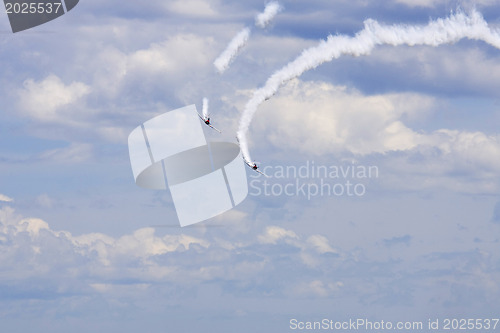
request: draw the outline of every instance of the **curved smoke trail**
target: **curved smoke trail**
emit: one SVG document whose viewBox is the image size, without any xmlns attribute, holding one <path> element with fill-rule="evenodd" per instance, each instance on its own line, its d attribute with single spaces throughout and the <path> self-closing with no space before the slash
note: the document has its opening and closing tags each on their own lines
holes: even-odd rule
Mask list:
<svg viewBox="0 0 500 333">
<path fill-rule="evenodd" d="M 260 104 L 275 94 L 282 85 L 305 72 L 331 60 L 336 59 L 343 55 L 361 56 L 370 54 L 375 46 L 384 44 L 396 46 L 405 44 L 410 46 L 421 45 L 437 46 L 447 43 L 454 43 L 464 38 L 475 40 L 481 40 L 500 50 L 500 36 L 498 32 L 491 30 L 481 14 L 474 10 L 469 14 L 458 12 L 447 18 L 431 21 L 425 26 L 394 25 L 390 26 L 381 25 L 377 21 L 370 19 L 364 22 L 364 29 L 360 31 L 353 37 L 343 35 L 329 36 L 326 41 L 321 41 L 318 46 L 304 50 L 301 55 L 268 78 L 264 86 L 255 91 L 252 98 L 248 101 L 241 117 L 237 134 L 240 144 L 243 156 L 247 161 L 251 161 L 246 135 L 252 119 Z"/>
</svg>

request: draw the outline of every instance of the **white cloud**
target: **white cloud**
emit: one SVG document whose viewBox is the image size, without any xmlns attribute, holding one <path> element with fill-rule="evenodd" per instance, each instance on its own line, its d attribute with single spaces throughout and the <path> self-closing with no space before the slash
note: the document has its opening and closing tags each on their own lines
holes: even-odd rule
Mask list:
<svg viewBox="0 0 500 333">
<path fill-rule="evenodd" d="M 381 170 L 386 170 L 383 179 L 384 183 L 391 188 L 402 188 L 420 191 L 421 190 L 441 188 L 463 193 L 497 194 L 500 189 L 500 181 L 498 177 L 500 173 L 500 135 L 489 135 L 479 132 L 471 132 L 452 130 L 439 130 L 426 135 L 427 143 L 419 146 L 415 149 L 399 154 L 389 154 L 385 160 L 379 162 Z"/>
<path fill-rule="evenodd" d="M 170 1 L 165 3 L 166 8 L 174 13 L 183 15 L 187 16 L 198 17 L 213 17 L 217 15 L 217 12 L 214 8 L 214 4 L 209 1 L 203 0 L 176 0 L 174 1 Z"/>
<path fill-rule="evenodd" d="M 127 123 L 136 118 L 143 120 L 162 111 L 168 111 L 163 102 L 158 101 L 158 96 L 145 101 L 144 96 L 169 93 L 173 95 L 177 92 L 183 92 L 182 86 L 176 87 L 177 83 L 182 82 L 189 84 L 196 78 L 201 68 L 209 71 L 211 60 L 213 38 L 187 33 L 176 33 L 160 41 L 151 42 L 144 47 L 133 47 L 127 48 L 110 43 L 107 47 L 94 49 L 94 44 L 83 44 L 78 47 L 84 50 L 76 61 L 75 68 L 84 67 L 87 71 L 74 74 L 82 80 L 67 82 L 53 73 L 39 81 L 32 78 L 25 80 L 23 89 L 17 89 L 17 103 L 22 114 L 42 124 L 30 132 L 48 137 L 57 128 L 58 138 L 73 141 L 76 136 L 88 138 L 91 133 L 107 141 L 121 142 L 127 137 L 129 129 Z M 92 30 L 82 33 L 89 38 L 101 32 Z M 51 126 L 49 131 L 43 126 Z"/>
<path fill-rule="evenodd" d="M 209 38 L 202 38 L 193 34 L 179 34 L 170 37 L 164 42 L 153 43 L 146 49 L 138 50 L 128 55 L 127 62 L 127 70 L 140 72 L 146 75 L 155 73 L 156 74 L 160 73 L 164 75 L 173 73 L 186 72 L 191 72 L 196 68 L 210 63 L 210 54 L 211 49 L 209 46 L 213 41 Z"/>
<path fill-rule="evenodd" d="M 338 253 L 338 251 L 337 251 L 330 246 L 329 243 L 328 239 L 324 236 L 318 235 L 312 235 L 307 239 L 307 243 L 313 247 L 317 252 L 321 254 L 328 253 Z"/>
<path fill-rule="evenodd" d="M 280 240 L 289 238 L 293 239 L 297 239 L 298 237 L 293 231 L 287 230 L 280 227 L 274 226 L 270 226 L 266 228 L 264 233 L 258 236 L 259 243 L 260 242 L 266 244 L 275 244 Z"/>
<path fill-rule="evenodd" d="M 67 85 L 56 75 L 52 74 L 41 81 L 37 82 L 30 78 L 24 82 L 24 89 L 19 91 L 19 99 L 22 110 L 28 115 L 40 121 L 44 122 L 67 123 L 65 122 L 75 123 L 79 116 L 74 110 L 78 103 L 82 103 L 82 99 L 92 91 L 89 86 L 81 82 L 73 82 Z"/>
<path fill-rule="evenodd" d="M 13 200 L 13 199 L 3 194 L 0 194 L 0 202 L 12 202 Z"/>
<path fill-rule="evenodd" d="M 434 132 L 436 145 L 445 155 L 449 155 L 453 159 L 452 162 L 456 165 L 458 169 L 473 171 L 483 171 L 496 173 L 500 171 L 500 135 L 489 135 L 479 132 L 461 132 L 457 130 L 448 130 L 445 129 Z"/>
<path fill-rule="evenodd" d="M 292 157 L 296 153 L 302 153 L 305 158 L 312 155 L 321 158 L 334 154 L 338 157 L 348 156 L 369 161 L 376 159 L 378 165 L 385 174 L 378 181 L 392 188 L 414 189 L 445 188 L 465 193 L 496 193 L 500 188 L 500 135 L 473 131 L 450 129 L 445 128 L 427 132 L 421 129 L 408 127 L 405 122 L 411 122 L 421 126 L 428 122 L 426 118 L 435 117 L 444 103 L 435 98 L 414 93 L 398 93 L 371 95 L 365 95 L 356 90 L 321 82 L 303 82 L 295 80 L 288 84 L 276 95 L 262 105 L 256 115 L 255 120 L 250 136 L 250 140 L 260 145 L 264 142 L 272 144 L 282 153 Z"/>
<path fill-rule="evenodd" d="M 210 244 L 205 240 L 186 235 L 168 235 L 161 237 L 155 236 L 155 230 L 151 228 L 140 229 L 131 234 L 116 238 L 97 233 L 74 236 L 68 231 L 55 231 L 50 228 L 47 222 L 37 218 L 24 218 L 15 214 L 12 208 L 6 207 L 0 210 L 0 238 L 9 240 L 8 244 L 0 244 L 8 253 L 4 251 L 3 260 L 17 260 L 21 275 L 23 270 L 23 261 L 29 264 L 33 263 L 34 270 L 33 274 L 44 272 L 44 276 L 53 274 L 58 269 L 81 274 L 87 269 L 91 269 L 96 277 L 118 274 L 124 269 L 123 273 L 135 277 L 143 276 L 144 280 L 164 278 L 175 270 L 171 267 L 164 266 L 154 260 L 158 256 L 172 252 L 189 250 L 194 244 L 206 249 Z M 86 258 L 88 267 L 78 267 L 81 258 Z M 58 264 L 51 262 L 56 259 L 54 251 L 63 251 L 57 255 Z M 26 253 L 24 247 L 31 249 Z M 34 263 L 35 256 L 39 256 Z"/>
<path fill-rule="evenodd" d="M 256 117 L 256 141 L 261 142 L 269 142 L 284 151 L 288 150 L 317 155 L 352 153 L 359 156 L 365 156 L 378 153 L 403 152 L 405 156 L 420 155 L 419 160 L 410 162 L 405 166 L 399 165 L 399 172 L 425 172 L 429 175 L 442 175 L 448 173 L 464 172 L 490 180 L 500 173 L 500 136 L 476 132 L 442 129 L 427 133 L 421 130 L 415 130 L 406 126 L 402 119 L 417 119 L 438 107 L 434 98 L 417 94 L 406 93 L 366 96 L 355 90 L 319 82 L 302 82 L 295 80 L 290 83 L 277 95 L 263 105 Z"/>
<path fill-rule="evenodd" d="M 36 218 L 27 218 L 29 219 L 24 219 L 19 222 L 17 226 L 18 232 L 20 232 L 27 231 L 32 237 L 36 237 L 40 234 L 40 230 L 49 230 L 49 224 L 44 221 L 40 219 Z"/>
<path fill-rule="evenodd" d="M 103 292 L 112 289 L 112 283 L 106 282 L 114 277 L 138 279 L 137 283 L 144 284 L 168 280 L 174 283 L 183 284 L 195 281 L 207 281 L 215 279 L 233 279 L 247 283 L 247 279 L 270 273 L 274 253 L 261 252 L 262 244 L 279 247 L 281 240 L 300 252 L 298 256 L 292 255 L 289 259 L 305 268 L 312 267 L 300 254 L 307 252 L 307 259 L 321 262 L 321 254 L 334 252 L 325 236 L 313 235 L 303 242 L 295 232 L 276 226 L 268 226 L 261 235 L 246 236 L 246 240 L 234 241 L 227 234 L 217 235 L 212 239 L 206 236 L 200 238 L 186 234 L 158 236 L 154 228 L 143 228 L 119 237 L 113 237 L 100 233 L 92 233 L 75 236 L 69 232 L 52 230 L 47 222 L 37 218 L 24 218 L 16 214 L 12 208 L 5 207 L 0 210 L 0 236 L 4 262 L 9 261 L 17 261 L 18 265 L 11 270 L 22 275 L 26 262 L 33 267 L 33 274 L 40 274 L 49 278 L 54 274 L 64 274 L 70 272 L 77 278 L 83 274 L 90 274 L 88 287 Z M 57 264 L 53 261 L 57 252 Z"/>
<path fill-rule="evenodd" d="M 204 247 L 208 247 L 209 243 L 203 240 L 184 235 L 176 236 L 172 236 L 168 235 L 163 237 L 159 237 L 155 236 L 155 229 L 151 228 L 144 228 L 136 231 L 131 235 L 124 236 L 118 239 L 114 244 L 116 254 L 121 255 L 140 257 L 146 258 L 152 256 L 164 254 L 168 252 L 173 252 L 182 249 L 189 249 L 192 244 L 198 244 Z"/>
<path fill-rule="evenodd" d="M 289 148 L 318 155 L 336 152 L 349 151 L 355 154 L 383 153 L 395 150 L 406 150 L 414 148 L 424 140 L 423 136 L 407 127 L 400 120 L 403 115 L 412 115 L 423 109 L 429 108 L 434 103 L 432 98 L 415 94 L 395 94 L 368 96 L 363 96 L 360 92 L 336 86 L 326 83 L 302 82 L 298 80 L 293 80 L 268 102 L 263 104 L 256 118 L 257 128 L 267 132 L 266 139 L 278 147 Z"/>
<path fill-rule="evenodd" d="M 384 258 L 393 254 L 372 253 L 372 244 L 367 245 L 364 235 L 352 236 L 354 241 L 364 243 L 351 254 L 334 249 L 329 238 L 319 234 L 305 235 L 281 226 L 255 227 L 236 236 L 229 230 L 219 229 L 215 232 L 202 232 L 203 236 L 190 235 L 188 230 L 160 236 L 154 228 L 143 228 L 116 238 L 98 232 L 74 236 L 70 232 L 52 230 L 47 222 L 40 219 L 19 217 L 12 208 L 5 207 L 0 210 L 0 259 L 4 264 L 0 286 L 8 286 L 13 290 L 11 299 L 24 298 L 28 292 L 30 300 L 40 297 L 30 289 L 35 278 L 37 282 L 37 288 L 50 298 L 50 302 L 59 305 L 69 295 L 85 309 L 100 302 L 131 304 L 134 311 L 143 309 L 144 301 L 148 304 L 178 306 L 199 298 L 189 295 L 209 294 L 213 287 L 224 290 L 224 295 L 214 295 L 219 300 L 237 300 L 242 296 L 272 296 L 275 303 L 288 302 L 292 299 L 342 297 L 348 294 L 351 306 L 359 306 L 370 296 L 375 304 L 383 304 L 385 297 L 397 297 L 400 289 L 413 290 L 419 286 L 412 278 L 415 266 L 425 268 L 430 275 L 425 275 L 426 283 L 436 282 L 451 277 L 438 262 L 430 263 L 427 256 L 414 257 L 414 251 L 399 254 L 409 260 L 386 262 Z M 466 285 L 478 279 L 489 284 L 475 287 L 478 292 L 491 289 L 496 275 L 486 263 L 496 257 L 496 251 L 481 259 L 481 265 L 474 265 L 474 276 L 465 281 Z M 417 237 L 418 241 L 409 245 L 418 247 L 419 253 L 432 253 L 436 246 L 434 236 L 427 238 Z M 432 302 L 433 294 L 422 295 L 422 302 Z M 439 258 L 449 266 L 458 260 L 449 261 L 444 254 Z M 378 258 L 376 263 L 365 261 L 368 254 Z M 457 244 L 457 248 L 469 247 L 470 243 Z M 406 271 L 407 267 L 412 267 L 409 274 L 394 273 Z M 455 280 L 456 285 L 464 285 L 463 281 Z M 49 305 L 48 310 L 59 312 Z M 446 295 L 446 299 L 452 299 L 453 295 Z M 486 302 L 494 302 L 493 296 Z M 192 233 L 200 232 L 193 228 Z M 498 293 L 498 288 L 492 291 Z"/>
</svg>

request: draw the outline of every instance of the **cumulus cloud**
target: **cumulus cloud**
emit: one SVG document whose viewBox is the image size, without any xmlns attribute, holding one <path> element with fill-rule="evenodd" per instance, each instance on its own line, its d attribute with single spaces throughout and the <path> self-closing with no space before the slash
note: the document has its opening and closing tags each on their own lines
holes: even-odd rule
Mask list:
<svg viewBox="0 0 500 333">
<path fill-rule="evenodd" d="M 498 176 L 500 172 L 500 138 L 499 134 L 445 128 L 429 131 L 417 127 L 438 116 L 443 104 L 434 97 L 415 93 L 395 93 L 367 95 L 353 89 L 322 82 L 305 82 L 293 80 L 278 94 L 261 106 L 267 117 L 257 118 L 252 130 L 257 142 L 268 142 L 288 156 L 293 156 L 297 153 L 304 158 L 324 159 L 332 155 L 360 159 L 372 164 L 374 159 L 385 175 L 380 179 L 386 186 L 410 189 L 446 188 L 465 193 L 496 193 L 500 187 Z"/>
<path fill-rule="evenodd" d="M 302 82 L 297 79 L 290 83 L 272 100 L 262 106 L 262 112 L 267 112 L 267 118 L 261 121 L 257 120 L 257 128 L 268 132 L 267 138 L 275 145 L 320 155 L 335 152 L 347 151 L 363 155 L 374 153 L 382 153 L 394 150 L 407 150 L 416 147 L 424 138 L 403 124 L 400 118 L 404 115 L 412 115 L 432 106 L 434 102 L 433 98 L 409 93 L 366 96 L 355 90 L 320 82 Z"/>
<path fill-rule="evenodd" d="M 146 49 L 137 50 L 127 56 L 127 66 L 128 70 L 141 72 L 147 75 L 159 72 L 165 74 L 175 72 L 191 72 L 194 68 L 209 64 L 209 58 L 207 55 L 208 46 L 211 42 L 211 39 L 202 38 L 193 34 L 177 34 L 162 42 L 153 43 Z"/>
<path fill-rule="evenodd" d="M 14 278 L 16 287 L 25 288 L 31 279 L 52 280 L 54 285 L 61 284 L 66 286 L 58 291 L 52 290 L 52 285 L 40 284 L 38 288 L 52 294 L 52 299 L 78 289 L 80 293 L 87 294 L 94 291 L 107 295 L 116 293 L 127 279 L 133 281 L 125 284 L 134 287 L 171 284 L 184 288 L 198 282 L 218 281 L 227 285 L 229 290 L 234 289 L 233 281 L 237 281 L 243 289 L 236 288 L 235 293 L 243 292 L 248 285 L 276 286 L 275 294 L 288 293 L 299 285 L 305 286 L 300 293 L 290 292 L 294 295 L 315 296 L 321 289 L 330 294 L 336 282 L 323 279 L 324 286 L 315 281 L 311 286 L 308 281 L 294 278 L 284 285 L 279 286 L 281 280 L 275 276 L 275 262 L 276 258 L 287 258 L 285 263 L 280 259 L 276 263 L 286 269 L 291 264 L 305 270 L 320 266 L 333 257 L 324 256 L 336 252 L 324 236 L 312 235 L 301 241 L 301 236 L 293 231 L 277 226 L 269 226 L 259 233 L 252 230 L 250 236 L 235 240 L 223 231 L 212 235 L 204 233 L 197 236 L 184 233 L 159 235 L 154 228 L 142 228 L 121 236 L 114 237 L 101 233 L 89 233 L 76 236 L 69 231 L 53 230 L 45 220 L 37 218 L 27 218 L 17 213 L 10 206 L 0 208 L 0 260 L 7 265 L 2 271 L 6 274 L 7 266 L 9 273 L 0 280 L 0 288 Z M 343 258 L 336 256 L 332 259 L 341 263 Z M 135 295 L 134 288 L 127 290 Z M 286 249 L 281 246 L 287 244 Z"/>
<path fill-rule="evenodd" d="M 188 91 L 194 94 L 192 89 L 182 89 L 183 84 L 191 84 L 202 68 L 206 68 L 210 61 L 212 38 L 188 33 L 176 33 L 155 41 L 128 48 L 111 43 L 95 49 L 93 44 L 78 45 L 78 49 L 84 50 L 77 59 L 73 59 L 74 65 L 68 72 L 79 79 L 68 80 L 57 74 L 51 74 L 41 79 L 25 79 L 23 88 L 16 88 L 16 102 L 20 115 L 34 120 L 28 124 L 35 124 L 29 131 L 32 135 L 72 142 L 71 146 L 64 151 L 60 149 L 44 153 L 41 158 L 53 157 L 60 158 L 77 150 L 85 156 L 89 156 L 91 148 L 76 141 L 93 142 L 96 138 L 119 144 L 125 142 L 131 127 L 158 114 L 173 109 L 166 106 L 164 100 Z M 82 32 L 83 36 L 94 36 L 99 32 L 90 29 Z M 84 73 L 78 72 L 76 68 L 86 68 Z M 65 72 L 65 78 L 70 75 Z"/>
<path fill-rule="evenodd" d="M 275 226 L 271 226 L 266 228 L 265 232 L 258 237 L 258 238 L 261 243 L 268 244 L 276 244 L 279 240 L 288 239 L 297 239 L 298 237 L 293 231 L 287 230 L 280 227 Z"/>
<path fill-rule="evenodd" d="M 470 170 L 482 172 L 489 172 L 495 174 L 500 171 L 500 135 L 489 135 L 479 132 L 469 132 L 463 131 L 442 129 L 431 134 L 433 138 L 432 142 L 447 156 L 451 157 L 451 162 L 455 164 L 458 170 Z"/>
<path fill-rule="evenodd" d="M 500 136 L 476 132 L 442 129 L 430 132 L 409 128 L 403 120 L 425 116 L 438 107 L 435 98 L 413 93 L 399 93 L 371 95 L 364 95 L 356 90 L 319 82 L 303 82 L 296 80 L 288 85 L 272 100 L 262 106 L 267 117 L 257 121 L 255 126 L 260 138 L 284 149 L 294 150 L 304 153 L 318 155 L 333 153 L 350 153 L 360 156 L 398 151 L 413 155 L 417 152 L 425 158 L 426 162 L 435 161 L 437 167 L 434 171 L 450 172 L 454 170 L 467 172 L 490 177 L 500 172 Z"/>
<path fill-rule="evenodd" d="M 52 230 L 46 221 L 36 218 L 24 218 L 16 214 L 12 208 L 7 207 L 0 210 L 0 228 L 1 238 L 8 242 L 1 245 L 5 250 L 12 249 L 3 255 L 4 262 L 19 260 L 19 273 L 22 274 L 23 261 L 35 269 L 30 276 L 43 273 L 44 276 L 51 276 L 56 273 L 57 268 L 51 261 L 59 259 L 64 272 L 74 271 L 78 274 L 83 274 L 87 269 L 92 268 L 97 276 L 105 276 L 109 271 L 113 276 L 116 271 L 122 272 L 122 265 L 129 266 L 130 276 L 139 277 L 141 270 L 148 269 L 149 273 L 144 276 L 145 280 L 162 278 L 172 270 L 167 267 L 162 267 L 153 259 L 157 256 L 172 252 L 185 251 L 196 245 L 206 248 L 209 244 L 208 242 L 194 237 L 183 235 L 178 236 L 168 235 L 161 237 L 156 236 L 154 229 L 150 228 L 139 229 L 132 234 L 116 238 L 97 233 L 74 236 L 69 232 Z M 57 249 L 64 251 L 55 257 L 53 251 Z M 78 266 L 85 257 L 87 267 Z M 114 269 L 110 271 L 106 270 L 110 265 Z"/>
<path fill-rule="evenodd" d="M 153 41 L 146 46 L 126 49 L 113 44 L 94 50 L 94 44 L 81 46 L 92 57 L 84 56 L 77 60 L 82 62 L 87 70 L 81 82 L 77 81 L 66 83 L 57 75 L 52 74 L 40 81 L 29 79 L 24 82 L 24 88 L 18 91 L 18 103 L 23 111 L 37 120 L 47 122 L 68 122 L 73 118 L 89 121 L 89 113 L 97 111 L 86 109 L 83 115 L 74 111 L 74 106 L 79 106 L 88 99 L 99 101 L 101 105 L 97 109 L 104 120 L 111 111 L 115 112 L 119 111 L 122 116 L 131 110 L 126 107 L 116 110 L 115 104 L 130 97 L 125 94 L 136 93 L 146 88 L 152 90 L 163 88 L 165 84 L 170 85 L 182 79 L 181 73 L 185 75 L 192 75 L 210 63 L 212 38 L 188 33 L 175 33 L 159 41 Z M 91 31 L 83 35 L 89 38 L 99 32 Z"/>
<path fill-rule="evenodd" d="M 191 234 L 174 232 L 161 235 L 153 228 L 142 228 L 120 236 L 112 236 L 101 233 L 88 233 L 76 236 L 69 232 L 53 230 L 45 220 L 37 218 L 25 218 L 8 206 L 0 208 L 0 259 L 4 265 L 1 269 L 0 290 L 10 288 L 9 299 L 47 300 L 60 306 L 70 296 L 76 304 L 84 304 L 79 311 L 96 306 L 95 301 L 130 304 L 134 312 L 144 308 L 145 304 L 178 306 L 194 300 L 192 294 L 207 293 L 213 285 L 225 291 L 223 295 L 212 295 L 209 301 L 235 299 L 241 296 L 274 297 L 276 302 L 289 302 L 290 298 L 300 299 L 337 297 L 336 299 L 348 298 L 352 306 L 361 306 L 368 297 L 371 304 L 383 304 L 389 299 L 401 297 L 400 290 L 409 290 L 403 297 L 410 300 L 421 280 L 413 281 L 414 274 L 426 275 L 426 284 L 460 272 L 443 270 L 443 260 L 449 267 L 458 267 L 462 256 L 453 256 L 451 261 L 441 255 L 438 263 L 432 255 L 435 244 L 434 239 L 418 238 L 418 242 L 409 242 L 407 247 L 418 246 L 420 252 L 431 253 L 430 257 L 415 258 L 413 250 L 406 261 L 391 262 L 377 253 L 378 259 L 376 263 L 366 259 L 371 247 L 362 245 L 352 253 L 336 249 L 328 236 L 315 234 L 309 235 L 276 225 L 252 228 L 247 232 L 229 235 L 223 228 L 213 232 L 191 230 Z M 482 264 L 474 266 L 474 274 L 466 281 L 456 281 L 458 287 L 478 279 L 491 282 L 496 273 L 482 266 L 497 253 L 479 256 Z M 423 302 L 432 303 L 433 294 L 420 295 Z M 490 284 L 477 287 L 478 292 L 492 289 Z M 353 240 L 362 244 L 367 241 L 361 236 Z M 490 304 L 496 300 L 492 297 L 486 300 Z M 50 313 L 59 311 L 49 306 Z M 36 288 L 32 288 L 34 279 L 37 281 Z M 418 271 L 420 266 L 428 275 Z M 451 294 L 445 297 L 452 300 Z"/>
<path fill-rule="evenodd" d="M 74 122 L 76 119 L 70 117 L 79 118 L 73 111 L 71 107 L 82 101 L 83 98 L 88 95 L 91 91 L 89 86 L 81 82 L 73 82 L 69 84 L 65 84 L 58 76 L 51 74 L 41 81 L 37 82 L 33 79 L 29 79 L 24 82 L 24 89 L 19 91 L 19 99 L 21 107 L 26 114 L 42 122 L 54 122 L 58 123 L 69 122 Z"/>
<path fill-rule="evenodd" d="M 83 288 L 104 292 L 113 289 L 112 279 L 133 279 L 138 282 L 133 285 L 169 282 L 184 285 L 194 281 L 211 281 L 219 279 L 237 280 L 247 283 L 257 274 L 266 274 L 271 278 L 273 269 L 268 263 L 274 260 L 273 252 L 262 252 L 262 243 L 279 248 L 281 240 L 287 242 L 291 248 L 300 252 L 309 251 L 307 256 L 312 257 L 333 251 L 325 237 L 314 235 L 303 242 L 295 232 L 276 226 L 267 227 L 262 234 L 239 242 L 235 242 L 220 236 L 212 237 L 183 234 L 167 234 L 160 237 L 154 228 L 142 228 L 124 236 L 114 237 L 100 233 L 91 233 L 74 236 L 70 232 L 53 230 L 45 220 L 37 218 L 24 218 L 8 206 L 0 209 L 0 246 L 2 263 L 17 262 L 15 266 L 9 266 L 12 275 L 18 276 L 22 281 L 37 276 L 50 279 L 60 275 L 66 277 L 71 275 L 73 279 L 84 279 L 78 285 Z M 290 259 L 306 268 L 310 266 L 299 256 L 294 256 Z M 30 269 L 30 275 L 24 275 L 24 269 Z"/>
<path fill-rule="evenodd" d="M 338 253 L 338 251 L 334 249 L 330 246 L 329 241 L 325 236 L 319 235 L 312 235 L 307 239 L 307 243 L 313 247 L 317 252 L 321 254 L 330 253 Z"/>
<path fill-rule="evenodd" d="M 178 0 L 165 3 L 166 8 L 174 13 L 187 16 L 198 17 L 213 17 L 217 15 L 216 9 L 214 9 L 213 4 L 208 1 L 204 0 Z"/>
<path fill-rule="evenodd" d="M 13 200 L 13 199 L 3 194 L 0 194 L 0 202 L 12 202 Z"/>
</svg>

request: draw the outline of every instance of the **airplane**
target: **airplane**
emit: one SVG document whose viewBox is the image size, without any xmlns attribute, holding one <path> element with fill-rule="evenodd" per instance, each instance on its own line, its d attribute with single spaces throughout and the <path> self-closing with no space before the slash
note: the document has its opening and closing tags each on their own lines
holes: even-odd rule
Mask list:
<svg viewBox="0 0 500 333">
<path fill-rule="evenodd" d="M 248 161 L 243 157 L 243 159 L 246 165 L 256 172 L 261 174 L 265 176 L 266 177 L 268 177 L 265 173 L 257 169 L 259 168 L 255 162 L 253 163 L 252 163 Z"/>
<path fill-rule="evenodd" d="M 221 131 L 210 124 L 210 118 L 208 114 L 206 117 L 205 117 L 201 115 L 198 112 L 198 115 L 203 122 L 208 126 L 217 131 L 220 133 L 221 133 Z"/>
<path fill-rule="evenodd" d="M 249 161 L 243 156 L 242 155 L 243 161 L 244 159 L 245 164 L 253 170 L 267 177 L 268 177 L 267 175 L 259 170 L 257 169 L 259 168 L 255 162 L 253 163 L 252 163 Z M 238 137 L 236 137 L 236 139 L 238 143 L 239 146 L 240 144 Z"/>
</svg>

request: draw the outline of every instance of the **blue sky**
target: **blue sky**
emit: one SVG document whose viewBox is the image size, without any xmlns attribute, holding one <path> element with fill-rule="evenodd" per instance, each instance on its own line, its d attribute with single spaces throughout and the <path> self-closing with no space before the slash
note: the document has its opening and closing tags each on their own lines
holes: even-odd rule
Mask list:
<svg viewBox="0 0 500 333">
<path fill-rule="evenodd" d="M 83 0 L 71 12 L 42 26 L 12 35 L 6 14 L 0 14 L 0 85 L 0 319 L 6 332 L 68 332 L 206 331 L 231 332 L 287 332 L 290 320 L 357 319 L 427 322 L 428 318 L 498 318 L 500 291 L 500 148 L 498 88 L 500 84 L 500 50 L 481 42 L 465 40 L 437 47 L 379 46 L 367 57 L 344 57 L 322 65 L 287 83 L 274 97 L 260 106 L 248 133 L 252 155 L 265 166 L 300 167 L 307 163 L 325 166 L 377 166 L 378 177 L 351 180 L 367 189 L 363 196 L 250 195 L 238 208 L 193 227 L 180 228 L 169 192 L 143 190 L 134 184 L 126 140 L 131 130 L 155 115 L 194 103 L 201 112 L 202 97 L 209 97 L 213 123 L 224 133 L 206 132 L 210 139 L 234 140 L 240 115 L 254 90 L 262 86 L 271 74 L 330 34 L 354 35 L 369 17 L 383 23 L 427 24 L 430 19 L 449 16 L 451 9 L 476 7 L 493 29 L 500 29 L 500 5 L 490 0 L 465 1 L 391 0 L 383 1 L 280 1 L 284 9 L 265 30 L 254 27 L 254 17 L 265 8 L 262 1 L 189 0 L 136 2 Z M 224 75 L 216 72 L 213 62 L 237 32 L 252 25 L 252 36 Z M 285 185 L 296 179 L 271 177 L 270 184 Z M 320 184 L 320 180 L 309 176 L 304 183 Z"/>
</svg>

